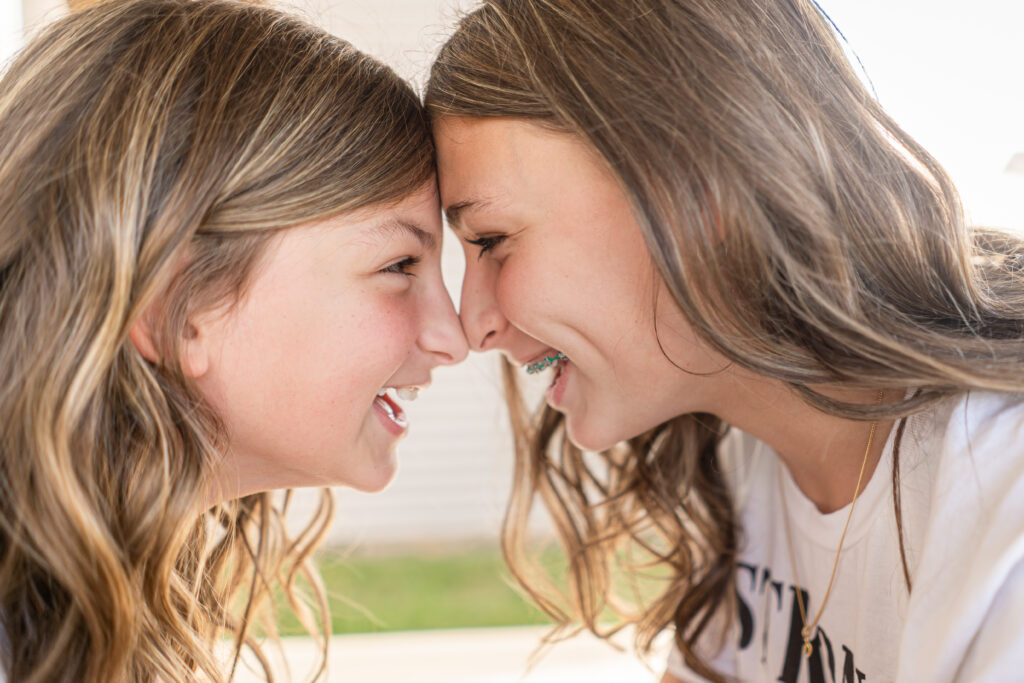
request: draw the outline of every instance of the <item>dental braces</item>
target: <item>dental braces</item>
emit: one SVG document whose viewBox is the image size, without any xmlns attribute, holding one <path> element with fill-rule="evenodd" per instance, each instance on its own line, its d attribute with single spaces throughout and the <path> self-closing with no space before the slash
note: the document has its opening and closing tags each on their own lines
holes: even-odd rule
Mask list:
<svg viewBox="0 0 1024 683">
<path fill-rule="evenodd" d="M 553 366 L 563 360 L 567 360 L 566 356 L 560 352 L 559 352 L 552 356 L 546 357 L 534 363 L 528 364 L 526 367 L 527 374 L 536 374 L 550 366 Z"/>
</svg>

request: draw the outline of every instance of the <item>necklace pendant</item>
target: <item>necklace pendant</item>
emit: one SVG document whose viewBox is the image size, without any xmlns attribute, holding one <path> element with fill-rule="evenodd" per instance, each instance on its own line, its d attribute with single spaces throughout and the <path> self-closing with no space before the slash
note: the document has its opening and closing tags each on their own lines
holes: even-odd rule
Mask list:
<svg viewBox="0 0 1024 683">
<path fill-rule="evenodd" d="M 802 650 L 804 656 L 809 658 L 812 653 L 812 643 L 808 640 L 804 640 L 804 644 Z"/>
</svg>

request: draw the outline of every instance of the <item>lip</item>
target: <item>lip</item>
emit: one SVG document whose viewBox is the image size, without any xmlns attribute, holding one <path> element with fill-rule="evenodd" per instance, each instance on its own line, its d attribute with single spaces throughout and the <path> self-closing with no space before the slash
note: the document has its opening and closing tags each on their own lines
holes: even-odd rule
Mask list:
<svg viewBox="0 0 1024 683">
<path fill-rule="evenodd" d="M 391 400 L 376 397 L 373 402 L 373 410 L 384 428 L 387 431 L 394 436 L 399 437 L 405 434 L 408 429 L 408 424 L 404 412 L 401 407 L 394 404 L 396 410 L 396 414 L 401 417 L 403 423 L 397 422 L 390 417 L 387 411 L 380 402 L 383 400 Z"/>
<path fill-rule="evenodd" d="M 567 384 L 570 379 L 569 374 L 573 367 L 572 363 L 568 359 L 559 364 L 556 377 L 548 387 L 545 392 L 545 400 L 551 407 L 560 410 L 562 406 Z"/>
</svg>

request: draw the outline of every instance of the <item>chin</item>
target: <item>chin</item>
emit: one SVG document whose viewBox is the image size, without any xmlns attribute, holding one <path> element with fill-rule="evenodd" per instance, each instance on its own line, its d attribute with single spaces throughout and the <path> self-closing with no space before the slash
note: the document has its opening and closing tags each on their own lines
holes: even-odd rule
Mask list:
<svg viewBox="0 0 1024 683">
<path fill-rule="evenodd" d="M 357 473 L 350 474 L 341 481 L 340 485 L 365 493 L 377 493 L 386 489 L 393 481 L 397 473 L 397 462 L 392 454 L 386 462 L 374 463 L 369 463 Z"/>
<path fill-rule="evenodd" d="M 613 432 L 605 428 L 595 428 L 584 421 L 578 422 L 566 416 L 566 433 L 569 441 L 582 450 L 595 452 L 607 450 L 629 436 L 619 437 Z"/>
<path fill-rule="evenodd" d="M 622 442 L 636 437 L 657 427 L 660 423 L 647 425 L 627 424 L 617 423 L 610 419 L 597 419 L 593 418 L 574 420 L 571 416 L 566 415 L 566 432 L 569 440 L 580 449 L 595 452 L 607 450 Z"/>
</svg>

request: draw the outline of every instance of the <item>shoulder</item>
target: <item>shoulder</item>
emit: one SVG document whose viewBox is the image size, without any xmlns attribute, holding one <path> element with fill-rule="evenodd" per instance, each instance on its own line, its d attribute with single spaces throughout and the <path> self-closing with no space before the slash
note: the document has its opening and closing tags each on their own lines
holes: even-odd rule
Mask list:
<svg viewBox="0 0 1024 683">
<path fill-rule="evenodd" d="M 937 410 L 932 422 L 931 453 L 922 453 L 924 457 L 939 457 L 933 494 L 941 497 L 937 500 L 959 500 L 980 506 L 979 512 L 999 506 L 1011 494 L 1020 486 L 1024 486 L 1024 414 L 1024 395 L 987 392 L 970 392 L 953 401 L 943 410 Z M 1024 498 L 1018 502 L 1024 506 Z"/>
<path fill-rule="evenodd" d="M 991 447 L 1001 442 L 1007 445 L 1014 444 L 1024 428 L 1024 395 L 989 392 L 968 392 L 954 402 L 949 419 L 945 426 L 946 441 L 951 445 L 966 447 L 976 446 Z"/>
<path fill-rule="evenodd" d="M 933 461 L 927 466 L 932 470 L 930 514 L 931 542 L 944 545 L 957 537 L 956 532 L 966 534 L 962 540 L 973 539 L 974 544 L 984 538 L 999 537 L 1003 543 L 1017 537 L 1024 537 L 1024 437 L 1024 396 L 985 392 L 970 392 L 933 411 L 930 420 L 916 422 L 918 458 Z"/>
<path fill-rule="evenodd" d="M 953 676 L 967 658 L 1004 595 L 1021 595 L 1024 558 L 1024 405 L 1024 396 L 983 392 L 972 392 L 951 400 L 914 422 L 923 460 L 932 472 L 930 501 L 919 563 L 913 572 L 913 586 L 901 648 L 900 673 L 908 680 L 958 680 Z M 1024 641 L 1024 614 L 1015 616 L 1017 637 L 1012 641 Z"/>
</svg>

